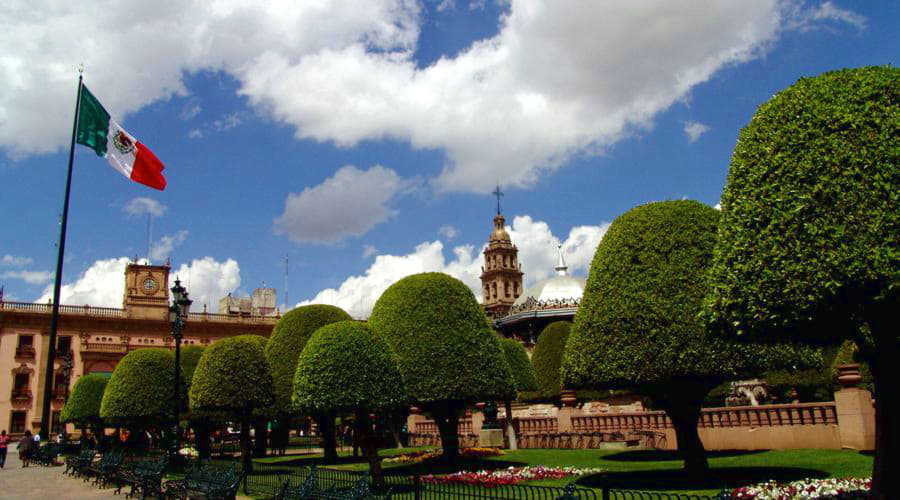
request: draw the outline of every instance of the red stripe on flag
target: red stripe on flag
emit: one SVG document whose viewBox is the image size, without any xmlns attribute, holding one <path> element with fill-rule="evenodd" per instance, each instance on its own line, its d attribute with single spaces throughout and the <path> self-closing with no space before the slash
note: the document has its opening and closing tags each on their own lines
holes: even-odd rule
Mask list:
<svg viewBox="0 0 900 500">
<path fill-rule="evenodd" d="M 162 162 L 155 156 L 151 150 L 141 143 L 137 141 L 137 152 L 130 178 L 137 182 L 159 190 L 164 190 L 167 183 L 162 173 L 164 166 Z"/>
</svg>

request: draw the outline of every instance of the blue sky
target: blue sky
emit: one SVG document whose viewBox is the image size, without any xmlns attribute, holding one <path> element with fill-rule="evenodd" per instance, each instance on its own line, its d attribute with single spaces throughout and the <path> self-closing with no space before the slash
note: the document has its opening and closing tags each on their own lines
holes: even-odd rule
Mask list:
<svg viewBox="0 0 900 500">
<path fill-rule="evenodd" d="M 307 3 L 185 2 L 122 5 L 12 2 L 0 10 L 0 225 L 0 279 L 7 300 L 45 301 L 53 275 L 78 68 L 85 64 L 85 83 L 126 130 L 150 147 L 166 165 L 167 190 L 159 192 L 128 181 L 85 147 L 77 148 L 64 275 L 63 303 L 120 306 L 124 259 L 148 254 L 147 214 L 153 218 L 149 252 L 156 263 L 169 258 L 197 301 L 215 311 L 217 299 L 227 293 L 246 294 L 263 283 L 276 287 L 283 302 L 285 256 L 290 259 L 289 304 L 307 301 L 336 303 L 361 318 L 388 284 L 415 271 L 444 271 L 459 277 L 477 292 L 482 250 L 496 205 L 490 192 L 498 182 L 504 188 L 503 210 L 522 259 L 527 285 L 551 274 L 558 242 L 574 272 L 583 275 L 609 222 L 638 203 L 686 197 L 715 205 L 723 188 L 735 139 L 758 105 L 799 78 L 839 68 L 897 63 L 900 8 L 896 2 L 638 2 L 436 1 L 386 0 Z"/>
</svg>

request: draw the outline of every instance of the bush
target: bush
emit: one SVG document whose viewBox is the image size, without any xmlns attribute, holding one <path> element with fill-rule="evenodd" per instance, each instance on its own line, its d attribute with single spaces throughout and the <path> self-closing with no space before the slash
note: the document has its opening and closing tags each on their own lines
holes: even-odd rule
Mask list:
<svg viewBox="0 0 900 500">
<path fill-rule="evenodd" d="M 196 368 L 190 393 L 190 407 L 203 411 L 213 411 L 220 410 L 239 417 L 249 416 L 254 409 L 271 405 L 273 401 L 272 376 L 264 354 L 264 345 L 256 335 L 241 335 L 219 340 L 206 348 Z"/>
<path fill-rule="evenodd" d="M 104 392 L 109 380 L 106 376 L 97 374 L 89 374 L 81 377 L 77 380 L 67 402 L 61 412 L 61 422 L 77 422 L 82 425 L 98 421 L 100 417 L 100 410 Z"/>
<path fill-rule="evenodd" d="M 354 410 L 358 408 L 379 409 L 398 406 L 405 401 L 400 373 L 392 353 L 383 339 L 374 336 L 365 323 L 353 321 L 343 321 L 322 327 L 313 334 L 299 358 L 294 382 L 294 404 L 303 409 L 315 412 L 334 410 Z"/>
<path fill-rule="evenodd" d="M 540 334 L 536 343 L 532 359 L 536 375 L 538 396 L 542 398 L 558 398 L 561 390 L 561 383 L 560 370 L 564 351 L 572 323 L 565 321 L 556 321 L 546 326 Z"/>
<path fill-rule="evenodd" d="M 533 391 L 537 390 L 537 386 L 535 370 L 528 356 L 527 352 L 520 342 L 514 339 L 508 338 L 501 338 L 500 343 L 515 383 L 515 387 L 518 392 Z"/>
<path fill-rule="evenodd" d="M 116 367 L 108 383 L 102 400 L 100 414 L 102 418 L 123 421 L 136 421 L 145 423 L 149 421 L 173 421 L 172 412 L 175 404 L 173 388 L 175 382 L 174 373 L 174 354 L 167 350 L 150 348 L 132 351 L 122 358 Z"/>
<path fill-rule="evenodd" d="M 352 319 L 344 310 L 331 305 L 315 304 L 295 308 L 287 312 L 276 324 L 265 348 L 265 355 L 271 367 L 276 401 L 275 409 L 281 412 L 289 412 L 293 388 L 293 382 L 298 359 L 308 340 L 316 330 L 328 324 Z"/>
<path fill-rule="evenodd" d="M 384 338 L 396 355 L 408 396 L 414 403 L 423 404 L 447 400 L 474 402 L 490 399 L 501 400 L 514 395 L 513 381 L 496 337 L 485 325 L 484 312 L 467 286 L 460 281 L 442 273 L 423 273 L 407 277 L 395 283 L 387 289 L 375 304 L 368 324 L 377 336 Z"/>
<path fill-rule="evenodd" d="M 181 347 L 180 357 L 181 373 L 186 385 L 186 392 L 189 392 L 196 366 L 204 351 L 204 346 L 189 345 Z"/>
</svg>

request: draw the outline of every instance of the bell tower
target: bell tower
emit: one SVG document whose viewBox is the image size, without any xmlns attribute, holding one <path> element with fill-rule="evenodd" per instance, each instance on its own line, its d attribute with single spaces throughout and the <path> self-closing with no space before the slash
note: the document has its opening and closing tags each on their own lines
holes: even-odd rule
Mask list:
<svg viewBox="0 0 900 500">
<path fill-rule="evenodd" d="M 168 320 L 169 295 L 168 278 L 170 267 L 168 262 L 164 265 L 139 264 L 135 258 L 135 262 L 127 264 L 125 271 L 125 288 L 123 304 L 127 317 L 134 319 L 145 319 Z"/>
<path fill-rule="evenodd" d="M 500 198 L 503 194 L 498 185 L 493 194 L 497 197 L 497 213 L 493 220 L 493 230 L 489 237 L 488 246 L 484 252 L 484 260 L 481 277 L 484 309 L 491 319 L 496 319 L 506 316 L 514 302 L 522 292 L 523 273 L 517 258 L 518 250 L 516 246 L 512 244 L 509 234 L 505 229 L 505 220 L 500 210 Z"/>
</svg>

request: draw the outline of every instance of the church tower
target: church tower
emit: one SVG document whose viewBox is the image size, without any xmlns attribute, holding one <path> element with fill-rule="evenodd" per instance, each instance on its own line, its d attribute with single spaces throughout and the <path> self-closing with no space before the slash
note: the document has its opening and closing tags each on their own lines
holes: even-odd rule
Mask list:
<svg viewBox="0 0 900 500">
<path fill-rule="evenodd" d="M 499 199 L 503 195 L 498 186 L 494 193 L 498 200 L 497 207 L 497 213 L 493 220 L 494 228 L 490 235 L 488 245 L 484 252 L 484 260 L 481 277 L 484 309 L 491 319 L 497 319 L 506 316 L 514 302 L 522 292 L 523 273 L 517 258 L 518 250 L 516 246 L 512 244 L 509 234 L 505 229 L 505 219 L 501 213 Z"/>
</svg>

